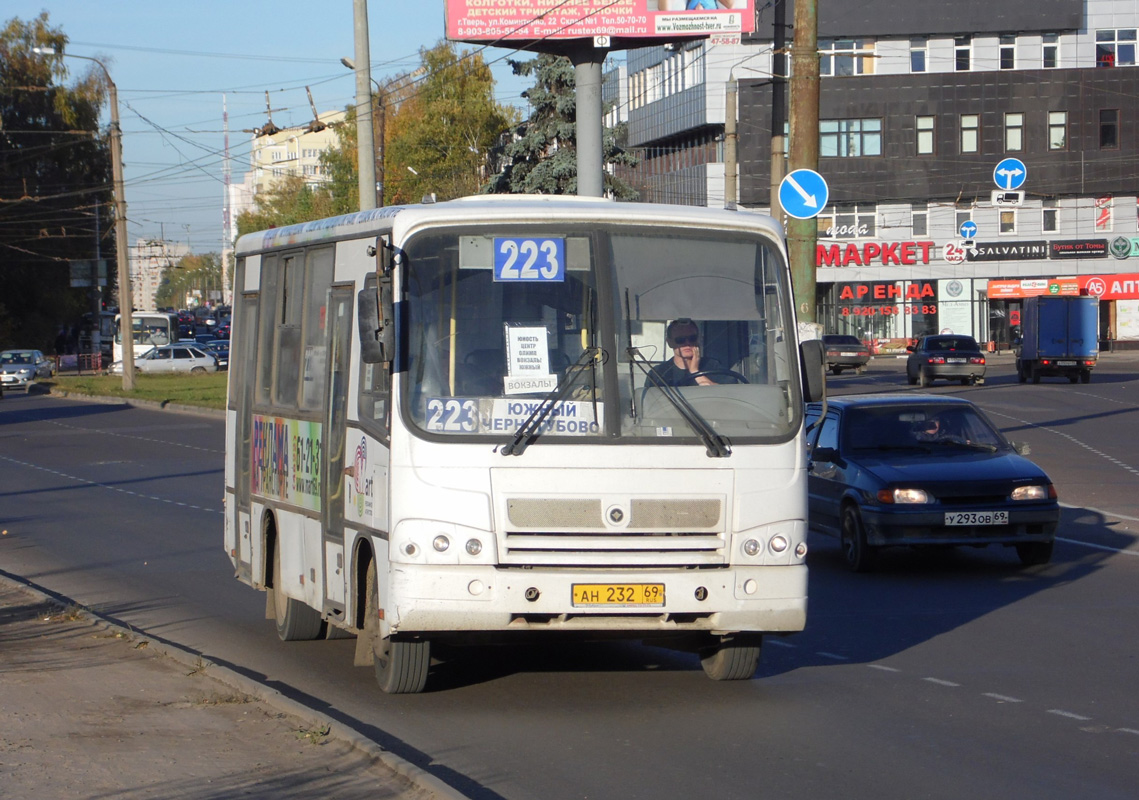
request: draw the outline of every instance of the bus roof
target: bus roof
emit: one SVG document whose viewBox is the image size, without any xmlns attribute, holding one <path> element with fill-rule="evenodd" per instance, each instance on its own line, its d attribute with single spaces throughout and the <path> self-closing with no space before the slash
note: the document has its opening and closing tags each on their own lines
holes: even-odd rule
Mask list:
<svg viewBox="0 0 1139 800">
<path fill-rule="evenodd" d="M 240 238 L 236 245 L 236 255 L 241 256 L 272 249 L 308 243 L 360 236 L 377 235 L 398 227 L 408 229 L 427 223 L 452 224 L 477 220 L 513 221 L 570 220 L 610 224 L 614 218 L 614 201 L 601 198 L 555 195 L 500 194 L 471 196 L 445 202 L 380 208 L 248 234 Z M 782 229 L 771 217 L 750 211 L 645 203 L 621 203 L 620 218 L 625 222 L 654 226 L 674 224 L 754 231 L 758 229 L 777 238 L 782 238 Z"/>
</svg>

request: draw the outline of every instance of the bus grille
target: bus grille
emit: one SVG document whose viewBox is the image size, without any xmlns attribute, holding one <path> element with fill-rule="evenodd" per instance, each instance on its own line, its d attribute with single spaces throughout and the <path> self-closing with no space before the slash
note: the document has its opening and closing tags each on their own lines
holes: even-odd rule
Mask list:
<svg viewBox="0 0 1139 800">
<path fill-rule="evenodd" d="M 508 530 L 503 538 L 502 564 L 573 565 L 607 567 L 703 565 L 716 565 L 726 563 L 722 500 L 709 498 L 675 499 L 647 498 L 607 506 L 601 498 L 512 498 L 507 501 Z M 615 507 L 621 510 L 618 521 L 610 518 Z"/>
</svg>

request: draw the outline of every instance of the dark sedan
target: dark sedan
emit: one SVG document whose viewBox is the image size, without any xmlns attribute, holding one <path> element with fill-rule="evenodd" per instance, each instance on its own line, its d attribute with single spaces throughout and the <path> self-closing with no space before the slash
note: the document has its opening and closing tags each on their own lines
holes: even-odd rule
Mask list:
<svg viewBox="0 0 1139 800">
<path fill-rule="evenodd" d="M 807 405 L 808 440 L 809 528 L 840 538 L 847 565 L 858 573 L 872 568 L 878 549 L 891 546 L 1014 546 L 1023 565 L 1047 564 L 1051 557 L 1060 512 L 1056 492 L 1045 471 L 1019 454 L 973 403 L 962 398 L 930 395 L 853 395 L 829 400 L 821 425 L 822 403 Z"/>
<path fill-rule="evenodd" d="M 986 359 L 975 339 L 971 336 L 952 334 L 922 336 L 916 345 L 907 347 L 909 353 L 906 366 L 908 384 L 926 386 L 936 379 L 959 380 L 962 385 L 973 384 L 983 384 L 986 368 Z"/>
<path fill-rule="evenodd" d="M 862 373 L 870 359 L 869 348 L 854 335 L 828 334 L 822 336 L 825 352 L 826 366 L 835 376 L 847 369 L 852 369 L 858 374 Z"/>
</svg>

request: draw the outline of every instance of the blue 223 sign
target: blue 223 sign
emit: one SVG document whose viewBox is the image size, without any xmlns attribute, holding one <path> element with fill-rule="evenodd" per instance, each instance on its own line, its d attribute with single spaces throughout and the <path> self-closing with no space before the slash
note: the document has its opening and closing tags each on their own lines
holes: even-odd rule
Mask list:
<svg viewBox="0 0 1139 800">
<path fill-rule="evenodd" d="M 494 238 L 494 280 L 509 282 L 565 282 L 565 240 L 561 238 Z"/>
</svg>

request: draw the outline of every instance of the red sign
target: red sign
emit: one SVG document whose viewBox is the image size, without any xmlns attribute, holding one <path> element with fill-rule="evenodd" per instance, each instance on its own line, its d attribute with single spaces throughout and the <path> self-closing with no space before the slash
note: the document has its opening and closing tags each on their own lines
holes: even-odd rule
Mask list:
<svg viewBox="0 0 1139 800">
<path fill-rule="evenodd" d="M 987 292 L 989 299 L 1014 299 L 1046 294 L 1071 295 L 1087 294 L 1106 300 L 1139 299 L 1139 272 L 1128 274 L 1112 274 L 1017 280 L 991 280 L 987 282 Z"/>
<path fill-rule="evenodd" d="M 874 266 L 929 264 L 936 244 L 930 240 L 919 242 L 867 242 L 860 244 L 850 243 L 845 245 L 833 244 L 817 244 L 816 267 Z"/>
<path fill-rule="evenodd" d="M 533 0 L 446 0 L 445 13 L 446 37 L 451 40 L 493 44 L 554 39 L 575 39 L 599 37 L 675 40 L 692 37 L 747 33 L 755 30 L 755 0 L 700 0 L 696 2 L 681 0 Z"/>
</svg>

